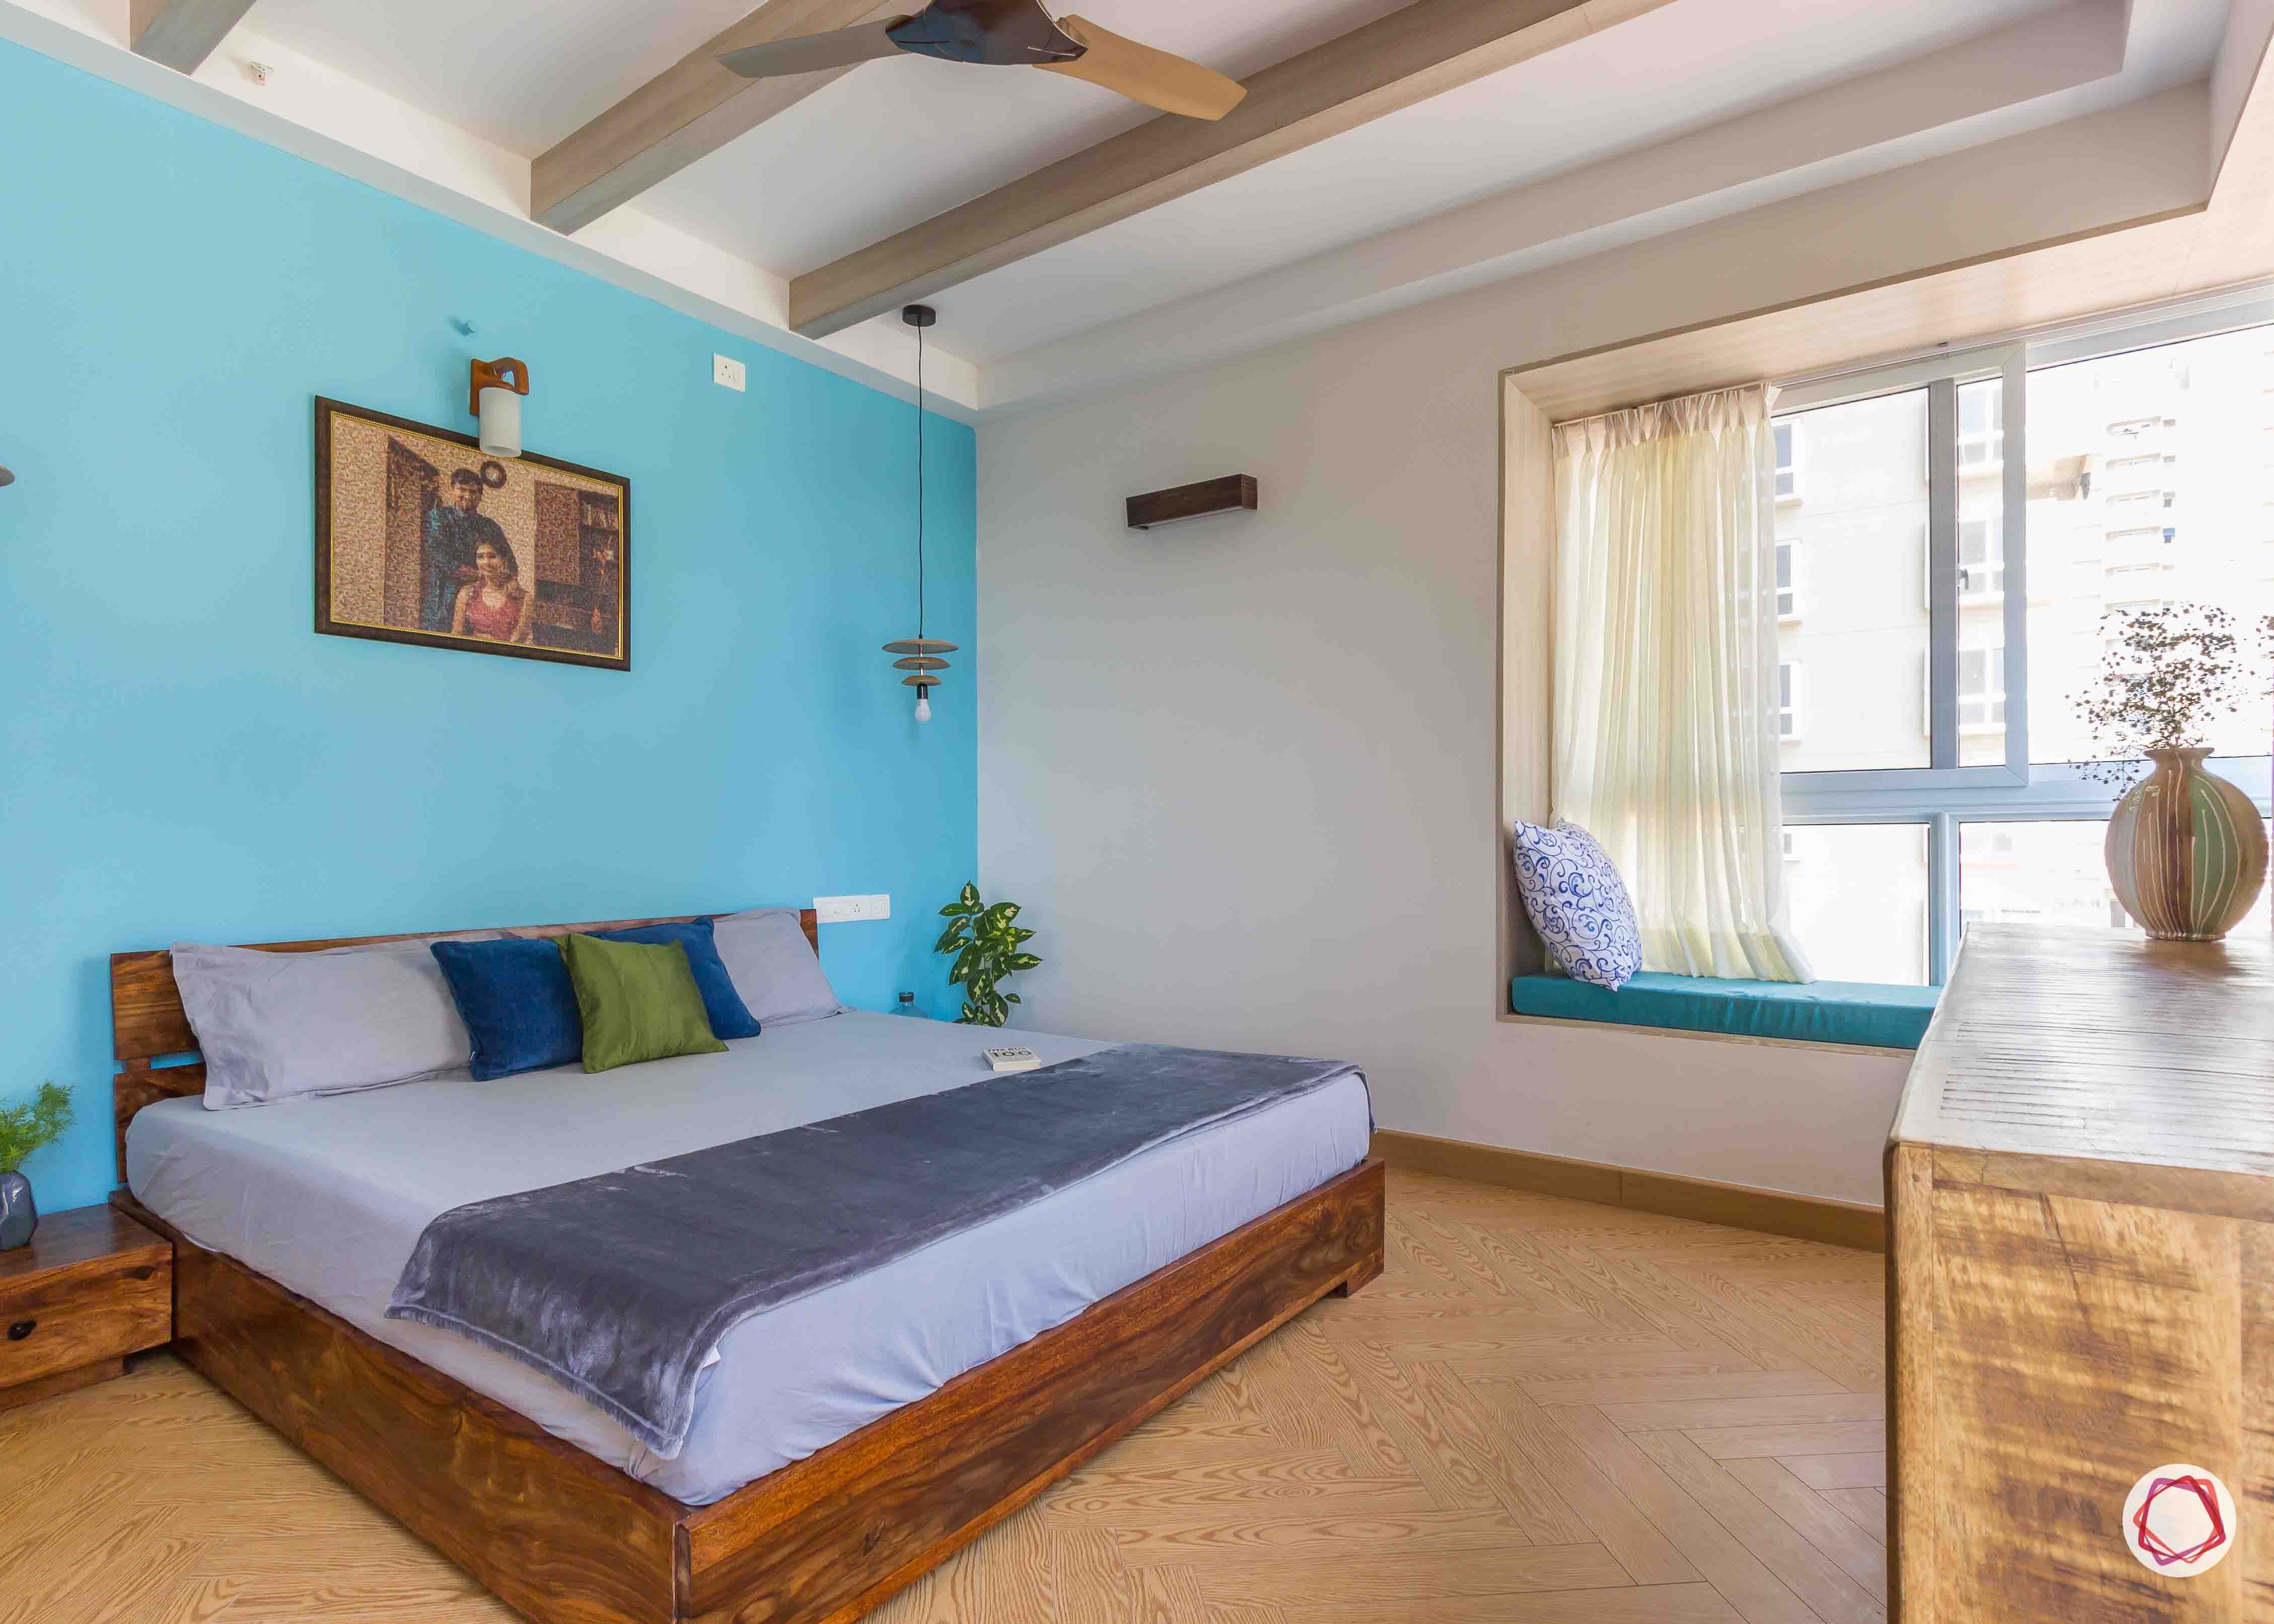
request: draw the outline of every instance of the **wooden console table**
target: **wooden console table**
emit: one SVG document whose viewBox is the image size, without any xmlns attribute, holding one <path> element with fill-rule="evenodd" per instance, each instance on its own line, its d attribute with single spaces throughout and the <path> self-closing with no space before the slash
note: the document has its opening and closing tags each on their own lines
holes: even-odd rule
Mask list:
<svg viewBox="0 0 2274 1624">
<path fill-rule="evenodd" d="M 2222 944 L 2153 944 L 2109 931 L 1984 925 L 1972 929 L 1906 1086 L 1886 1157 L 1890 1259 L 1891 1617 L 1903 1624 L 2245 1620 L 2274 1617 L 2274 944 L 2255 932 Z M 2170 1462 L 2202 1466 L 2225 1479 L 2240 1513 L 2228 1556 L 2192 1579 L 2150 1572 L 2128 1551 L 2122 1531 L 2125 1497 L 2141 1474 Z"/>
</svg>

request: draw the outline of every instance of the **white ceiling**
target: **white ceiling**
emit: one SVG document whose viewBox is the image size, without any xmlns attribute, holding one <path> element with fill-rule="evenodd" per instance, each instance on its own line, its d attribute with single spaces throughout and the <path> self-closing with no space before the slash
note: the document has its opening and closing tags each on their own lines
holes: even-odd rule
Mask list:
<svg viewBox="0 0 2274 1624">
<path fill-rule="evenodd" d="M 1861 142 L 1814 179 L 1796 158 L 1788 191 L 2014 133 L 2204 77 L 2228 15 L 2228 0 L 1675 0 L 1654 11 L 938 295 L 940 347 L 983 365 L 1253 280 L 1499 197 L 1517 209 L 1547 179 L 1793 103 L 1819 124 L 1840 116 L 1839 93 L 1796 100 L 1977 39 L 2026 52 L 2025 24 L 2063 32 L 2105 15 L 2112 40 L 2107 61 L 1943 126 Z M 1144 120 L 1150 113 L 1071 79 L 903 58 L 864 65 L 639 199 L 640 210 L 779 277 L 802 273 Z M 257 0 L 247 27 L 516 154 L 539 153 L 750 10 L 756 0 Z M 1083 14 L 1107 26 L 1242 75 L 1396 9 L 1399 0 L 1080 0 Z M 1759 197 L 1729 187 L 1730 208 Z"/>
<path fill-rule="evenodd" d="M 2039 19 L 2069 27 L 2077 11 L 2118 8 L 2036 0 L 1915 0 L 1909 4 L 1854 8 L 1811 0 L 1751 0 L 1734 5 L 1686 0 L 993 273 L 936 299 L 966 354 L 983 362 L 1287 265 L 1622 154 L 1632 153 L 1944 48 Z M 2218 45 L 2226 7 L 2180 0 L 2135 0 L 2121 71 L 2090 84 L 1900 141 L 1883 141 L 1837 167 L 1803 176 L 1786 192 L 1826 184 L 2129 101 L 2204 76 Z M 1728 208 L 1758 205 L 1764 192 L 1732 192 Z M 2007 40 L 2010 49 L 2029 51 L 2026 31 Z"/>
<path fill-rule="evenodd" d="M 1163 297 L 1388 228 L 1687 125 L 1778 99 L 1889 56 L 1911 54 L 2055 4 L 2055 0 L 1916 0 L 1901 5 L 1841 5 L 1818 0 L 1676 0 L 1675 4 L 1314 147 L 1133 222 L 1113 235 L 1133 259 L 1107 278 L 1118 290 L 1141 297 L 1157 276 L 1174 279 Z M 643 205 L 678 226 L 795 274 L 1129 126 L 1147 115 L 1093 87 L 1013 70 L 985 74 L 911 58 L 851 75 L 655 189 Z M 1227 57 L 1210 49 L 1231 14 L 1307 11 L 1304 0 L 1219 0 L 1220 10 L 1195 0 L 1094 0 L 1101 24 L 1219 64 Z M 1080 299 L 1096 275 L 1083 267 L 1074 289 L 1052 289 Z"/>
</svg>

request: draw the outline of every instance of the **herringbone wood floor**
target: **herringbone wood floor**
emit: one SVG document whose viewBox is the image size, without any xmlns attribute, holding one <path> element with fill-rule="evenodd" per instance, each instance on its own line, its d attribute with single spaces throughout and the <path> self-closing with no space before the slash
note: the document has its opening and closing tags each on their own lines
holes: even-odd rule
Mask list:
<svg viewBox="0 0 2274 1624">
<path fill-rule="evenodd" d="M 879 1624 L 1118 1624 L 1125 1620 L 1235 1624 L 1835 1624 L 1884 1618 L 1881 1260 L 1876 1256 L 1443 1179 L 1392 1174 L 1386 1273 L 1355 1298 L 1321 1303 L 873 1616 Z M 159 1357 L 122 1380 L 0 1416 L 0 1620 L 52 1624 L 392 1620 L 405 1624 L 507 1624 L 515 1615 L 177 1362 Z"/>
</svg>

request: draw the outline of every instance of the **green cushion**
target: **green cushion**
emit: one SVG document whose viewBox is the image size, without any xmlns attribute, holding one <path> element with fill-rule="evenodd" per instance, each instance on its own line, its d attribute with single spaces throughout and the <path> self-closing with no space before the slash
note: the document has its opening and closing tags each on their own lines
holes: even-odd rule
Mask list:
<svg viewBox="0 0 2274 1624">
<path fill-rule="evenodd" d="M 558 939 L 583 1023 L 583 1068 L 590 1074 L 647 1059 L 725 1050 L 727 1045 L 715 1036 L 684 947 L 676 941 L 659 944 L 604 940 L 590 935 L 568 935 Z"/>
<path fill-rule="evenodd" d="M 1690 977 L 1645 971 L 1615 991 L 1556 974 L 1521 974 L 1512 980 L 1510 1010 L 1519 1014 L 1758 1037 L 1916 1049 L 1933 1013 L 1939 988 L 1819 981 L 1803 984 Z"/>
</svg>

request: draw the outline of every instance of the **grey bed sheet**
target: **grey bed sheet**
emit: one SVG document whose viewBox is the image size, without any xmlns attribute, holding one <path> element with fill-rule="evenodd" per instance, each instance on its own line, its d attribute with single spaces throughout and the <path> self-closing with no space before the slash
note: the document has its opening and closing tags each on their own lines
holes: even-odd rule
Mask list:
<svg viewBox="0 0 2274 1624">
<path fill-rule="evenodd" d="M 685 1503 L 704 1504 L 815 1450 L 1077 1313 L 1090 1304 L 1357 1163 L 1366 1153 L 1369 1118 L 1365 1086 L 1357 1076 L 1166 1146 L 888 1266 L 742 1321 L 724 1335 L 697 1389 L 694 1425 L 676 1458 L 657 1457 L 602 1412 L 536 1372 L 452 1333 L 383 1318 L 389 1295 L 425 1225 L 448 1209 L 956 1086 L 987 1075 L 977 1051 L 985 1042 L 1025 1042 L 1048 1064 L 1109 1047 L 1088 1041 L 850 1012 L 731 1042 L 726 1053 L 654 1062 L 589 1077 L 573 1067 L 480 1083 L 457 1076 L 242 1110 L 207 1113 L 196 1100 L 167 1101 L 139 1112 L 128 1133 L 128 1184 L 140 1200 L 199 1244 L 223 1252 Z"/>
</svg>

